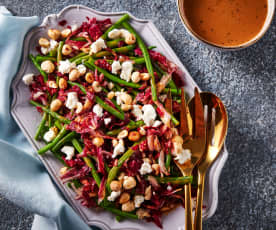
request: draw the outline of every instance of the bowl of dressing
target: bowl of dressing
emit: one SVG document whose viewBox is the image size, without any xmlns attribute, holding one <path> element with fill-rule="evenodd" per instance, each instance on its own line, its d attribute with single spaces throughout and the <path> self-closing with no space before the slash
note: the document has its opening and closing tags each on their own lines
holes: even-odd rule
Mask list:
<svg viewBox="0 0 276 230">
<path fill-rule="evenodd" d="M 179 14 L 184 26 L 190 35 L 201 42 L 215 48 L 230 50 L 235 50 L 245 48 L 257 42 L 265 33 L 268 29 L 273 19 L 275 8 L 275 0 L 177 0 Z"/>
</svg>

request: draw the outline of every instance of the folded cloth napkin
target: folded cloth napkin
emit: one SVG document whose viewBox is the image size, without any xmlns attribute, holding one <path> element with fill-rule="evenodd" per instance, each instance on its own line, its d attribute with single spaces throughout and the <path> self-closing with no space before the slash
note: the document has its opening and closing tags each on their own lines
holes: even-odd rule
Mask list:
<svg viewBox="0 0 276 230">
<path fill-rule="evenodd" d="M 52 182 L 46 170 L 39 160 L 34 157 L 34 151 L 20 131 L 10 114 L 11 93 L 10 88 L 11 82 L 17 71 L 20 63 L 24 38 L 28 30 L 39 23 L 38 17 L 15 17 L 4 7 L 0 5 L 0 76 L 1 80 L 0 89 L 0 166 L 0 193 L 8 199 L 31 212 L 36 213 L 33 225 L 32 230 L 90 230 L 91 228 L 87 225 L 82 220 L 67 203 Z M 99 229 L 93 227 L 94 230 Z"/>
</svg>

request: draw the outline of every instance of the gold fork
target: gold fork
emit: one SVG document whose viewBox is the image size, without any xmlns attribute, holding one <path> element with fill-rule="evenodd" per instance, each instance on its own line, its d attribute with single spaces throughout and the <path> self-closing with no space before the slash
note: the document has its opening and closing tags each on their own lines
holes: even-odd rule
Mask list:
<svg viewBox="0 0 276 230">
<path fill-rule="evenodd" d="M 191 176 L 194 168 L 201 158 L 204 152 L 206 139 L 205 135 L 206 129 L 205 131 L 204 116 L 204 112 L 200 96 L 197 88 L 195 88 L 194 105 L 192 111 L 189 111 L 195 116 L 191 116 L 195 119 L 192 119 L 187 109 L 183 87 L 181 90 L 181 100 L 180 123 L 180 136 L 182 136 L 184 141 L 183 148 L 191 151 L 191 160 L 186 163 L 181 164 L 176 160 L 174 159 L 175 164 L 177 165 L 184 177 L 185 176 Z M 191 199 L 191 184 L 186 184 L 184 188 L 185 188 L 185 230 L 193 230 L 192 210 Z"/>
</svg>

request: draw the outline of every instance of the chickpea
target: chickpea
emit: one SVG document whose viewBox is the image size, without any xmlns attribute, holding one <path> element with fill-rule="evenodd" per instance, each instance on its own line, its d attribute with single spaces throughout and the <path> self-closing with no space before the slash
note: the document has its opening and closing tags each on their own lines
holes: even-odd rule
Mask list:
<svg viewBox="0 0 276 230">
<path fill-rule="evenodd" d="M 140 73 L 136 71 L 137 72 L 133 72 L 131 76 L 131 78 L 132 82 L 137 83 L 141 80 L 140 75 Z"/>
<path fill-rule="evenodd" d="M 152 168 L 155 173 L 155 175 L 158 175 L 160 172 L 160 165 L 158 164 L 152 164 Z"/>
<path fill-rule="evenodd" d="M 59 88 L 62 89 L 66 89 L 68 85 L 66 80 L 64 78 L 60 78 L 59 83 Z"/>
<path fill-rule="evenodd" d="M 134 202 L 133 201 L 129 201 L 126 203 L 122 204 L 122 211 L 129 212 L 133 211 L 135 208 Z"/>
<path fill-rule="evenodd" d="M 58 133 L 58 128 L 54 126 L 49 129 L 52 131 L 57 135 Z"/>
<path fill-rule="evenodd" d="M 122 110 L 125 111 L 130 111 L 128 110 L 132 109 L 132 105 L 122 104 L 121 107 Z"/>
<path fill-rule="evenodd" d="M 62 101 L 58 99 L 56 99 L 52 101 L 50 105 L 50 110 L 54 112 L 58 111 L 62 105 Z"/>
<path fill-rule="evenodd" d="M 131 176 L 130 177 L 126 176 L 128 177 L 124 177 L 123 185 L 124 189 L 128 190 L 134 188 L 136 186 L 136 182 L 135 178 Z"/>
<path fill-rule="evenodd" d="M 90 52 L 90 48 L 88 47 L 83 47 L 79 49 L 81 50 L 81 51 L 88 54 Z"/>
<path fill-rule="evenodd" d="M 141 73 L 140 76 L 141 80 L 145 81 L 150 79 L 150 74 L 148 73 Z"/>
<path fill-rule="evenodd" d="M 47 38 L 43 38 L 43 37 L 39 39 L 39 44 L 41 47 L 48 48 L 50 45 L 50 43 L 48 39 Z"/>
<path fill-rule="evenodd" d="M 62 29 L 61 34 L 62 38 L 66 38 L 71 34 L 71 30 L 68 28 L 67 28 L 63 30 Z"/>
<path fill-rule="evenodd" d="M 66 167 L 62 167 L 59 172 L 61 176 L 65 174 L 66 173 L 68 168 Z"/>
<path fill-rule="evenodd" d="M 76 81 L 80 76 L 80 74 L 78 70 L 76 69 L 74 69 L 70 71 L 69 76 L 69 80 L 72 81 Z"/>
<path fill-rule="evenodd" d="M 94 137 L 92 141 L 93 144 L 98 147 L 102 146 L 104 143 L 104 139 L 101 137 Z"/>
<path fill-rule="evenodd" d="M 109 82 L 108 85 L 108 89 L 111 90 L 114 88 L 114 83 L 113 82 Z"/>
<path fill-rule="evenodd" d="M 61 34 L 59 30 L 55 29 L 49 29 L 48 31 L 48 35 L 51 39 L 56 40 L 60 37 L 60 33 Z"/>
<path fill-rule="evenodd" d="M 83 110 L 83 106 L 81 102 L 78 102 L 77 104 L 77 108 L 75 112 L 77 113 L 75 114 L 78 114 L 82 112 Z"/>
<path fill-rule="evenodd" d="M 141 208 L 136 211 L 136 215 L 137 215 L 139 219 L 142 219 L 146 217 L 150 217 L 150 215 L 149 211 L 142 208 Z"/>
<path fill-rule="evenodd" d="M 125 192 L 121 194 L 119 201 L 120 204 L 123 204 L 129 201 L 130 199 L 130 194 L 126 192 Z"/>
<path fill-rule="evenodd" d="M 100 85 L 98 81 L 94 81 L 92 85 L 93 90 L 97 93 L 102 91 L 102 87 Z"/>
<path fill-rule="evenodd" d="M 120 139 L 126 138 L 128 135 L 128 131 L 127 130 L 123 130 L 118 134 L 117 138 Z"/>
<path fill-rule="evenodd" d="M 115 95 L 116 94 L 112 91 L 107 94 L 108 99 L 110 99 L 111 100 Z"/>
<path fill-rule="evenodd" d="M 93 84 L 94 78 L 94 77 L 92 73 L 91 72 L 87 72 L 89 73 L 86 73 L 85 78 L 86 82 L 91 84 L 92 82 Z"/>
<path fill-rule="evenodd" d="M 55 68 L 55 65 L 51 62 L 53 61 L 47 60 L 45 62 L 44 60 L 41 64 L 41 69 L 47 73 L 49 74 L 53 72 L 54 72 Z"/>
<path fill-rule="evenodd" d="M 47 81 L 47 84 L 49 88 L 52 88 L 57 89 L 58 87 L 55 81 L 51 80 L 52 81 Z"/>
<path fill-rule="evenodd" d="M 66 56 L 71 54 L 72 50 L 71 46 L 67 44 L 65 44 L 62 48 L 62 54 Z"/>
<path fill-rule="evenodd" d="M 83 107 L 84 110 L 89 110 L 92 106 L 92 102 L 88 99 L 86 99 Z"/>
<path fill-rule="evenodd" d="M 125 43 L 129 45 L 131 45 L 135 43 L 136 42 L 136 38 L 135 35 L 130 33 L 131 34 L 128 34 L 125 38 Z"/>
<path fill-rule="evenodd" d="M 139 140 L 140 138 L 140 133 L 137 131 L 131 131 L 128 136 L 128 138 L 130 141 L 134 141 L 135 142 Z"/>
<path fill-rule="evenodd" d="M 118 180 L 113 180 L 110 184 L 110 189 L 113 191 L 120 191 L 120 190 L 122 186 L 121 182 L 117 181 Z"/>
<path fill-rule="evenodd" d="M 127 105 L 131 105 L 132 101 L 132 97 L 128 94 L 127 93 L 123 93 L 120 97 L 121 100 Z"/>
<path fill-rule="evenodd" d="M 150 200 L 152 195 L 151 186 L 148 186 L 145 190 L 145 200 Z"/>
</svg>

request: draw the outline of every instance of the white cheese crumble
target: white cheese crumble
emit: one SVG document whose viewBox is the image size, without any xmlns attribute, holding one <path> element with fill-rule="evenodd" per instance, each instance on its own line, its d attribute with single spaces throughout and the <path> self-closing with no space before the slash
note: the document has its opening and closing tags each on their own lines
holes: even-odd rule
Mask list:
<svg viewBox="0 0 276 230">
<path fill-rule="evenodd" d="M 151 126 L 153 125 L 157 115 L 155 110 L 153 106 L 151 104 L 147 104 L 142 107 L 143 115 L 142 120 L 143 118 L 144 122 L 147 126 Z"/>
<path fill-rule="evenodd" d="M 118 74 L 118 71 L 121 70 L 121 65 L 119 61 L 113 61 L 112 66 L 111 64 L 112 69 L 112 73 L 114 74 Z"/>
<path fill-rule="evenodd" d="M 93 54 L 97 53 L 103 49 L 107 47 L 106 46 L 105 41 L 101 38 L 100 38 L 93 43 L 92 44 L 90 47 L 91 48 L 90 52 Z"/>
<path fill-rule="evenodd" d="M 102 117 L 103 115 L 103 108 L 98 104 L 96 104 L 95 106 L 94 104 L 93 111 L 98 117 Z"/>
<path fill-rule="evenodd" d="M 144 201 L 145 200 L 144 196 L 140 195 L 136 195 L 135 194 L 134 199 L 135 208 L 139 208 Z"/>
<path fill-rule="evenodd" d="M 138 120 L 142 120 L 143 116 L 142 110 L 141 110 L 139 105 L 133 105 L 132 113 L 136 118 L 137 122 Z"/>
<path fill-rule="evenodd" d="M 121 31 L 118 29 L 114 29 L 108 33 L 108 37 L 111 39 L 116 39 L 120 37 L 121 35 Z"/>
<path fill-rule="evenodd" d="M 104 124 L 107 125 L 111 122 L 111 118 L 105 118 L 104 120 Z"/>
<path fill-rule="evenodd" d="M 153 127 L 157 128 L 158 127 L 162 124 L 162 122 L 158 120 L 154 121 L 154 122 L 152 126 Z"/>
<path fill-rule="evenodd" d="M 121 193 L 121 191 L 117 191 L 116 193 L 116 191 L 112 191 L 110 195 L 110 196 L 107 197 L 108 201 L 114 202 L 120 195 Z"/>
<path fill-rule="evenodd" d="M 24 84 L 28 85 L 32 84 L 34 79 L 33 80 L 34 74 L 30 73 L 27 73 L 29 74 L 25 74 L 22 79 L 22 80 L 24 83 Z"/>
<path fill-rule="evenodd" d="M 86 73 L 86 69 L 87 70 L 85 65 L 81 64 L 77 66 L 78 72 L 79 70 L 80 75 L 84 75 Z"/>
<path fill-rule="evenodd" d="M 62 153 L 66 154 L 66 160 L 71 160 L 74 155 L 75 155 L 75 151 L 74 147 L 70 146 L 64 146 L 61 150 Z"/>
<path fill-rule="evenodd" d="M 172 186 L 168 185 L 167 188 L 168 191 L 172 191 Z"/>
<path fill-rule="evenodd" d="M 75 63 L 71 63 L 68 59 L 64 61 L 60 61 L 58 67 L 58 71 L 63 74 L 65 74 L 69 73 L 72 69 L 76 67 L 76 64 Z"/>
<path fill-rule="evenodd" d="M 147 162 L 143 162 L 143 164 L 142 164 L 140 169 L 139 170 L 140 174 L 143 175 L 148 174 L 152 172 L 152 168 L 150 164 Z"/>
<path fill-rule="evenodd" d="M 114 147 L 112 158 L 115 158 L 119 155 L 125 152 L 125 150 L 124 143 L 122 139 L 120 139 L 118 144 Z"/>
<path fill-rule="evenodd" d="M 46 142 L 50 142 L 56 137 L 56 133 L 51 129 L 45 133 L 43 137 L 43 138 Z"/>
<path fill-rule="evenodd" d="M 83 109 L 83 106 L 81 102 L 77 102 L 76 111 L 75 110 L 76 114 L 77 114 L 81 113 Z"/>
<path fill-rule="evenodd" d="M 179 163 L 182 164 L 183 164 L 187 161 L 191 159 L 191 151 L 188 149 L 181 149 L 183 150 L 179 153 L 177 153 L 176 157 L 173 159 L 178 160 Z"/>
<path fill-rule="evenodd" d="M 122 66 L 122 72 L 121 70 L 120 78 L 128 82 L 129 82 L 131 78 L 131 74 L 133 70 L 133 65 L 131 61 L 125 61 L 124 63 L 123 61 L 121 68 Z"/>
<path fill-rule="evenodd" d="M 73 32 L 77 30 L 79 26 L 77 24 L 74 24 L 72 25 L 71 26 L 72 33 Z"/>
<path fill-rule="evenodd" d="M 76 92 L 70 92 L 67 94 L 67 98 L 65 106 L 69 109 L 71 110 L 72 109 L 76 108 L 79 101 L 78 102 L 78 97 Z"/>
<path fill-rule="evenodd" d="M 43 95 L 44 93 L 40 91 L 36 92 L 33 96 L 33 99 L 36 99 Z"/>
</svg>

